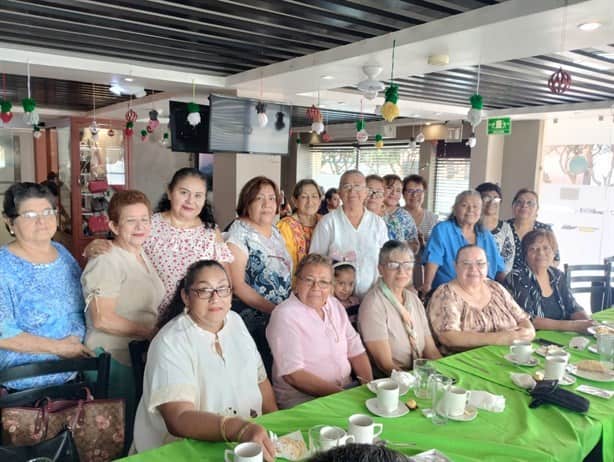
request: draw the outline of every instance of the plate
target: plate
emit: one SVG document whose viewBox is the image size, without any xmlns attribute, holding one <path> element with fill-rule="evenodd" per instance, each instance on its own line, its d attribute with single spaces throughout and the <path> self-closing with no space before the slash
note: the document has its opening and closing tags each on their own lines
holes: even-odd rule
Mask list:
<svg viewBox="0 0 614 462">
<path fill-rule="evenodd" d="M 471 406 L 467 406 L 465 409 L 464 413 L 456 416 L 449 415 L 448 418 L 450 420 L 463 422 L 467 421 L 471 421 L 475 419 L 477 417 L 478 413 L 478 412 L 477 408 Z"/>
<path fill-rule="evenodd" d="M 373 380 L 371 382 L 367 383 L 367 387 L 371 392 L 376 393 L 377 393 L 377 388 L 378 384 L 393 379 L 387 378 L 383 378 L 379 379 Z M 404 395 L 408 392 L 411 387 L 413 384 L 409 385 L 399 384 L 399 394 L 400 396 Z"/>
<path fill-rule="evenodd" d="M 538 365 L 538 361 L 536 358 L 532 357 L 526 362 L 521 362 L 516 359 L 515 358 L 511 353 L 507 353 L 504 357 L 506 360 L 516 365 L 533 367 L 537 365 Z"/>
<path fill-rule="evenodd" d="M 591 353 L 599 354 L 598 350 L 596 345 L 592 345 L 588 347 L 588 351 L 593 352 Z"/>
<path fill-rule="evenodd" d="M 565 349 L 556 345 L 541 345 L 534 351 L 539 355 L 544 357 L 548 354 L 559 354 L 563 352 L 567 353 Z"/>
<path fill-rule="evenodd" d="M 408 461 L 417 462 L 453 462 L 446 456 L 440 452 L 435 449 L 429 450 L 409 457 Z"/>
<path fill-rule="evenodd" d="M 563 386 L 571 385 L 575 383 L 576 381 L 575 377 L 571 376 L 571 375 L 566 373 L 559 381 L 559 384 Z M 535 372 L 544 375 L 544 370 L 539 370 Z"/>
<path fill-rule="evenodd" d="M 377 398 L 371 398 L 366 401 L 366 406 L 369 411 L 374 414 L 381 417 L 388 418 L 394 418 L 403 416 L 410 412 L 409 410 L 403 403 L 399 402 L 396 410 L 389 412 L 383 410 L 379 408 Z"/>
<path fill-rule="evenodd" d="M 603 323 L 599 323 L 601 324 L 595 326 L 591 326 L 587 328 L 587 332 L 595 336 L 597 335 L 596 330 L 598 328 L 603 326 L 604 327 L 608 328 L 609 332 L 608 333 L 614 334 L 614 324 L 613 324 L 609 322 L 605 322 Z"/>
<path fill-rule="evenodd" d="M 590 380 L 600 382 L 614 382 L 614 372 L 602 372 L 590 371 L 579 369 L 573 364 L 569 364 L 566 369 L 571 373 L 579 377 Z"/>
</svg>

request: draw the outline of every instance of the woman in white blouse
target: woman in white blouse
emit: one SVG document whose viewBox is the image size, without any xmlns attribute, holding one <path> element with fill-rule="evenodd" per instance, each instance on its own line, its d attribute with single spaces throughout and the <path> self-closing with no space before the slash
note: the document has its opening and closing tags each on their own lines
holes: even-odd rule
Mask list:
<svg viewBox="0 0 614 462">
<path fill-rule="evenodd" d="M 266 461 L 274 460 L 275 450 L 264 428 L 246 419 L 277 410 L 273 392 L 257 349 L 240 316 L 230 310 L 232 288 L 227 274 L 220 263 L 204 259 L 191 265 L 164 317 L 160 319 L 161 328 L 149 347 L 143 386 L 143 395 L 138 407 L 135 424 L 134 449 L 139 452 L 158 447 L 176 438 L 190 438 L 209 441 L 253 441 L 262 444 Z"/>
</svg>

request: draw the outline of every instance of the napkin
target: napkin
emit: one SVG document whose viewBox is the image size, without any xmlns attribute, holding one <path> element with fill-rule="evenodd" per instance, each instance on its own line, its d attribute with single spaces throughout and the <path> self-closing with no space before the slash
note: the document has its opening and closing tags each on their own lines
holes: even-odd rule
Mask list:
<svg viewBox="0 0 614 462">
<path fill-rule="evenodd" d="M 410 373 L 405 371 L 401 371 L 393 370 L 391 374 L 390 378 L 394 381 L 400 386 L 411 387 L 415 381 L 415 377 Z"/>
<path fill-rule="evenodd" d="M 505 397 L 501 395 L 495 395 L 488 392 L 477 390 L 471 390 L 468 405 L 474 407 L 484 410 L 494 412 L 502 412 L 505 408 Z"/>
<path fill-rule="evenodd" d="M 533 389 L 537 383 L 532 376 L 528 374 L 522 373 L 510 373 L 511 380 L 518 386 L 522 388 L 529 389 Z"/>
<path fill-rule="evenodd" d="M 569 347 L 579 350 L 583 350 L 587 347 L 590 342 L 587 338 L 581 336 L 577 336 L 572 338 L 569 343 Z"/>
<path fill-rule="evenodd" d="M 280 437 L 274 442 L 277 454 L 277 457 L 292 461 L 298 461 L 303 459 L 309 454 L 301 432 L 299 430 L 294 432 Z"/>
</svg>

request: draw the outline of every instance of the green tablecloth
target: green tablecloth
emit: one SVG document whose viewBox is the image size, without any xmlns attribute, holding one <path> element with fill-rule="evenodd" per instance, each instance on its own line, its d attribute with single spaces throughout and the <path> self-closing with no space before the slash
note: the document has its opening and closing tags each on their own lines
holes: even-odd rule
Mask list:
<svg viewBox="0 0 614 462">
<path fill-rule="evenodd" d="M 442 359 L 435 364 L 439 371 L 457 379 L 460 386 L 506 396 L 506 407 L 503 413 L 480 411 L 478 417 L 470 422 L 450 422 L 441 426 L 434 425 L 418 410 L 396 419 L 373 418 L 384 425 L 383 438 L 391 442 L 415 442 L 412 448 L 390 447 L 409 455 L 433 448 L 440 450 L 456 462 L 512 461 L 581 461 L 603 437 L 603 462 L 614 462 L 614 399 L 606 400 L 585 395 L 592 403 L 587 415 L 575 413 L 550 405 L 544 405 L 536 409 L 529 409 L 530 396 L 511 382 L 508 373 L 518 371 L 532 372 L 536 368 L 519 368 L 502 359 L 508 348 L 498 347 L 485 347 Z M 374 396 L 365 386 L 305 403 L 294 408 L 259 417 L 257 422 L 280 435 L 300 429 L 307 440 L 307 429 L 318 424 L 330 424 L 347 428 L 347 418 L 354 413 L 369 413 L 364 402 Z M 212 443 L 190 440 L 183 440 L 127 458 L 127 462 L 152 461 L 220 461 L 227 446 L 223 443 Z M 540 332 L 540 336 L 566 344 L 573 335 L 566 333 Z M 613 390 L 614 384 L 597 383 L 580 379 L 567 389 L 573 389 L 581 383 L 588 383 Z M 572 361 L 595 356 L 588 352 L 572 352 Z M 614 309 L 594 316 L 599 320 L 614 319 Z M 429 401 L 417 400 L 421 408 L 431 407 Z M 467 360 L 469 364 L 462 363 L 459 359 Z M 405 399 L 413 396 L 411 390 Z M 489 372 L 479 370 L 472 364 Z"/>
</svg>

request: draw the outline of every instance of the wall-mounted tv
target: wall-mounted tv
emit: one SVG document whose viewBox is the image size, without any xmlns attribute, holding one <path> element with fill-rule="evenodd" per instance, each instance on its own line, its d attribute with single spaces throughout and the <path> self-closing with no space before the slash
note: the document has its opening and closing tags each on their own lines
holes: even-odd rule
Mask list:
<svg viewBox="0 0 614 462">
<path fill-rule="evenodd" d="M 179 152 L 187 152 L 191 153 L 208 152 L 209 114 L 209 107 L 205 105 L 200 105 L 201 123 L 194 127 L 189 124 L 187 120 L 188 111 L 187 110 L 187 103 L 174 101 L 170 101 L 169 103 L 171 146 L 172 151 Z"/>
<path fill-rule="evenodd" d="M 256 107 L 259 101 L 244 98 L 210 95 L 209 146 L 208 152 L 231 152 L 288 155 L 289 137 L 291 125 L 291 106 L 269 102 L 265 103 L 265 112 L 269 118 L 266 127 L 259 128 Z"/>
</svg>

